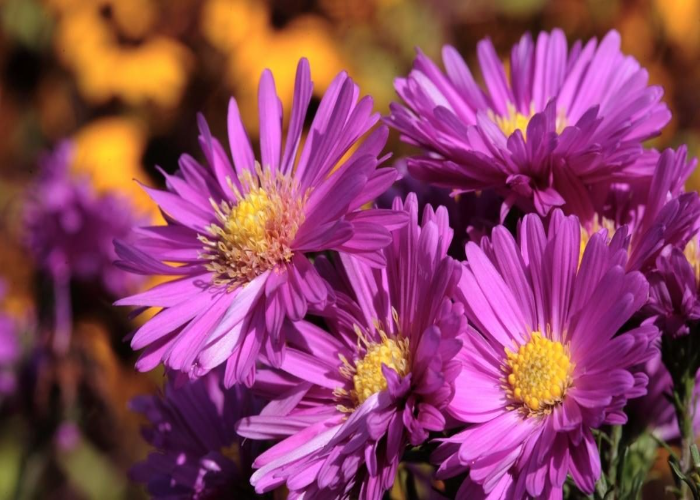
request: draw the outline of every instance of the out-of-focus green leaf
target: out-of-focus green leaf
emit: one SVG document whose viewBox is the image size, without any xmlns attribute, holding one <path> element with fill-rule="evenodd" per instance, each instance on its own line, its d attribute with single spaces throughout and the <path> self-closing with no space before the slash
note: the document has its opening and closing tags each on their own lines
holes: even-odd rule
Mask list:
<svg viewBox="0 0 700 500">
<path fill-rule="evenodd" d="M 0 20 L 3 31 L 7 33 L 27 47 L 37 50 L 47 47 L 51 40 L 51 32 L 52 22 L 44 8 L 40 3 L 34 0 L 5 0 L 0 6 Z"/>
<path fill-rule="evenodd" d="M 21 436 L 14 425 L 5 425 L 2 434 L 0 434 L 0 498 L 11 498 L 15 491 L 16 491 L 22 452 L 22 443 Z"/>
<path fill-rule="evenodd" d="M 126 492 L 127 486 L 126 479 L 112 463 L 86 440 L 81 440 L 80 444 L 72 451 L 64 452 L 59 455 L 59 463 L 75 489 L 84 494 L 87 498 L 105 500 L 126 498 Z"/>
</svg>

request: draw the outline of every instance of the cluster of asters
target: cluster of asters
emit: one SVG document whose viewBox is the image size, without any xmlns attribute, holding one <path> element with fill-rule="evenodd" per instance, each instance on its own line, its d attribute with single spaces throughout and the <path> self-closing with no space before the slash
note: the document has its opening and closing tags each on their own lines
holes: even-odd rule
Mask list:
<svg viewBox="0 0 700 500">
<path fill-rule="evenodd" d="M 118 268 L 140 275 L 164 275 L 172 278 L 150 290 L 118 300 L 117 305 L 160 309 L 130 337 L 131 347 L 142 352 L 136 368 L 145 372 L 163 364 L 171 376 L 163 396 L 138 399 L 133 405 L 153 422 L 145 434 L 157 451 L 133 470 L 155 498 L 208 498 L 228 494 L 246 483 L 259 494 L 282 488 L 291 499 L 382 498 L 392 487 L 407 450 L 427 450 L 437 479 L 459 481 L 457 498 L 561 498 L 567 476 L 584 494 L 591 494 L 602 471 L 594 430 L 627 422 L 626 404 L 654 387 L 653 407 L 665 404 L 660 396 L 671 384 L 659 357 L 659 338 L 688 335 L 700 315 L 697 231 L 700 226 L 700 199 L 682 188 L 695 165 L 684 150 L 646 150 L 642 142 L 659 134 L 671 117 L 659 87 L 648 85 L 648 73 L 631 57 L 621 54 L 619 34 L 569 46 L 561 30 L 522 38 L 512 49 L 507 70 L 488 39 L 477 44 L 482 86 L 453 47 L 443 49 L 443 69 L 420 52 L 409 74 L 394 83 L 402 102 L 392 105 L 390 116 L 380 117 L 347 73 L 336 76 L 304 132 L 313 86 L 308 62 L 299 61 L 291 113 L 285 121 L 271 72 L 263 72 L 259 85 L 259 147 L 253 147 L 233 98 L 228 107 L 228 148 L 212 135 L 204 117 L 197 118 L 203 161 L 184 154 L 174 175 L 165 174 L 165 190 L 145 188 L 164 215 L 165 224 L 137 228 L 115 243 Z M 384 149 L 390 127 L 422 152 L 403 161 L 411 192 L 387 202 L 385 194 L 400 177 Z M 445 188 L 466 205 L 438 206 L 436 188 Z M 493 223 L 474 226 L 454 208 L 463 206 Z M 658 426 L 673 426 L 673 411 L 657 411 Z"/>
</svg>

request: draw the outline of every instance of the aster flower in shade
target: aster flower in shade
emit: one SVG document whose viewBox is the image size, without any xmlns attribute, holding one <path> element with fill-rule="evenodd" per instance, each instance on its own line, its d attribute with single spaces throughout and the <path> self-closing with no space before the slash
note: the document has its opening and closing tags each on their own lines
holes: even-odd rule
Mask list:
<svg viewBox="0 0 700 500">
<path fill-rule="evenodd" d="M 249 472 L 253 449 L 249 443 L 243 445 L 235 432 L 234 425 L 237 420 L 256 411 L 259 405 L 249 391 L 243 386 L 224 389 L 219 369 L 195 381 L 187 382 L 180 388 L 170 381 L 166 386 L 164 395 L 140 396 L 131 401 L 131 408 L 145 416 L 151 424 L 143 429 L 144 438 L 157 450 L 131 469 L 132 480 L 145 483 L 152 498 L 165 499 L 245 498 L 253 495 L 246 487 L 245 477 Z"/>
<path fill-rule="evenodd" d="M 449 255 L 462 260 L 467 237 L 473 241 L 479 241 L 481 237 L 489 235 L 491 230 L 499 223 L 498 212 L 502 199 L 492 192 L 468 193 L 452 196 L 449 190 L 424 183 L 417 180 L 407 171 L 406 160 L 402 159 L 393 164 L 400 176 L 391 188 L 377 199 L 377 205 L 382 208 L 391 208 L 396 197 L 404 198 L 410 193 L 414 193 L 417 197 L 419 205 L 419 210 L 428 203 L 434 207 L 443 206 L 447 209 L 450 223 L 455 235 L 448 251 Z"/>
<path fill-rule="evenodd" d="M 61 142 L 52 152 L 43 155 L 39 163 L 39 177 L 30 189 L 24 208 L 24 223 L 26 230 L 26 245 L 40 267 L 58 282 L 66 282 L 70 279 L 101 284 L 105 290 L 116 296 L 132 290 L 142 279 L 116 268 L 112 264 L 116 257 L 112 239 L 126 236 L 134 224 L 140 222 L 127 200 L 111 194 L 99 196 L 87 178 L 75 178 L 70 175 L 69 168 L 73 153 L 72 142 Z"/>
<path fill-rule="evenodd" d="M 143 280 L 141 276 L 133 275 L 115 267 L 113 263 L 117 256 L 114 249 L 113 239 L 127 236 L 134 225 L 141 222 L 127 200 L 115 194 L 98 195 L 88 178 L 70 176 L 69 167 L 73 154 L 73 144 L 67 141 L 61 143 L 50 153 L 45 154 L 39 161 L 40 171 L 37 180 L 30 188 L 24 207 L 25 244 L 39 267 L 50 277 L 53 287 L 54 309 L 54 329 L 52 343 L 56 353 L 65 353 L 69 346 L 72 328 L 70 290 L 71 281 L 100 285 L 107 292 L 116 296 L 134 291 Z"/>
<path fill-rule="evenodd" d="M 696 235 L 683 251 L 675 247 L 666 249 L 656 260 L 656 268 L 649 274 L 650 296 L 645 312 L 654 320 L 662 332 L 674 338 L 689 334 L 692 326 L 700 320 L 700 298 L 698 294 L 700 283 L 700 257 L 698 253 L 698 240 Z"/>
<path fill-rule="evenodd" d="M 387 262 L 386 269 L 373 269 L 355 256 L 342 256 L 342 266 L 335 268 L 320 258 L 319 266 L 337 291 L 337 301 L 332 310 L 324 312 L 331 334 L 308 322 L 287 323 L 290 346 L 279 370 L 267 370 L 259 375 L 255 388 L 274 398 L 260 415 L 242 419 L 237 429 L 242 436 L 254 439 L 285 439 L 257 457 L 251 482 L 260 494 L 284 484 L 290 490 L 290 498 L 344 498 L 379 499 L 393 484 L 403 452 L 408 445 L 417 446 L 427 441 L 430 431 L 442 431 L 447 423 L 443 412 L 454 393 L 454 380 L 461 368 L 456 356 L 462 345 L 460 339 L 467 327 L 462 306 L 448 299 L 459 277 L 460 266 L 445 254 L 452 237 L 444 207 L 434 211 L 427 205 L 419 226 L 416 197 L 411 194 L 404 205 L 398 198 L 392 208 L 406 211 L 410 216 L 410 224 L 393 232 L 393 243 L 382 252 Z"/>
<path fill-rule="evenodd" d="M 438 477 L 449 477 L 468 470 L 470 475 L 459 490 L 463 498 L 495 497 L 502 498 L 560 498 L 567 473 L 584 493 L 592 493 L 600 472 L 599 454 L 591 430 L 605 424 L 623 424 L 627 418 L 622 410 L 628 399 L 644 395 L 648 376 L 634 370 L 657 353 L 658 330 L 650 323 L 619 334 L 624 324 L 646 302 L 649 287 L 641 272 L 625 272 L 625 228 L 617 231 L 608 245 L 603 234 L 594 234 L 588 241 L 579 267 L 579 219 L 554 211 L 546 234 L 538 215 L 526 215 L 519 229 L 519 243 L 502 225 L 494 229 L 491 241 L 482 248 L 473 243 L 467 243 L 467 260 L 458 289 L 469 320 L 477 328 L 470 331 L 459 357 L 464 366 L 455 383 L 456 393 L 447 410 L 453 417 L 470 425 L 464 430 L 444 440 L 431 458 L 440 465 Z"/>
<path fill-rule="evenodd" d="M 418 179 L 461 192 L 493 189 L 505 198 L 502 215 L 513 205 L 544 215 L 556 206 L 587 220 L 594 209 L 589 190 L 594 186 L 646 174 L 634 168 L 634 161 L 642 152 L 641 141 L 658 134 L 670 118 L 670 112 L 661 101 L 662 89 L 656 86 L 647 86 L 648 75 L 635 59 L 620 53 L 620 34 L 611 30 L 599 44 L 594 38 L 584 45 L 578 40 L 569 50 L 562 30 L 554 30 L 550 33 L 541 32 L 534 43 L 530 34 L 525 34 L 511 52 L 509 78 L 490 40 L 481 40 L 476 49 L 486 89 L 482 89 L 457 51 L 449 45 L 443 49 L 444 74 L 431 60 L 419 52 L 409 76 L 395 80 L 395 89 L 406 105 L 393 104 L 388 122 L 401 132 L 403 140 L 424 149 L 424 154 L 409 160 L 409 169 Z"/>
<path fill-rule="evenodd" d="M 338 75 L 324 95 L 299 155 L 298 148 L 312 92 L 308 62 L 303 58 L 298 65 L 294 98 L 286 141 L 282 149 L 282 111 L 271 72 L 265 70 L 260 80 L 259 93 L 261 162 L 257 163 L 240 118 L 235 99 L 229 103 L 228 130 L 233 164 L 218 141 L 212 137 L 204 119 L 199 117 L 200 141 L 209 167 L 205 168 L 188 155 L 181 156 L 179 174 L 166 176 L 167 191 L 145 188 L 166 215 L 167 225 L 138 229 L 129 241 L 117 242 L 118 266 L 136 273 L 168 275 L 178 277 L 149 291 L 120 300 L 117 304 L 165 308 L 136 332 L 131 341 L 132 348 L 146 350 L 136 366 L 141 370 L 153 369 L 160 361 L 195 378 L 226 362 L 226 383 L 253 382 L 256 362 L 261 355 L 278 367 L 282 361 L 285 341 L 280 327 L 286 318 L 297 321 L 304 317 L 310 304 L 322 307 L 333 300 L 333 293 L 308 260 L 307 253 L 329 250 L 352 253 L 376 266 L 383 264 L 381 255 L 374 252 L 392 241 L 387 227 L 405 222 L 405 218 L 388 210 L 357 210 L 390 186 L 396 176 L 394 169 L 375 169 L 385 158 L 378 158 L 388 135 L 385 127 L 374 129 L 362 143 L 358 141 L 377 121 L 370 96 L 358 100 L 359 89 L 344 72 Z"/>
<path fill-rule="evenodd" d="M 683 193 L 683 185 L 696 166 L 697 160 L 687 160 L 687 148 L 681 147 L 676 151 L 669 149 L 660 154 L 654 150 L 645 152 L 636 163 L 640 169 L 649 169 L 654 173 L 649 179 L 631 184 L 619 184 L 609 191 L 604 210 L 592 219 L 583 222 L 582 244 L 594 232 L 604 229 L 611 235 L 614 230 L 624 225 L 628 226 L 631 237 L 627 270 L 641 270 L 646 273 L 655 268 L 656 260 L 663 250 L 669 246 L 683 248 L 700 228 L 700 200 L 696 192 Z"/>
<path fill-rule="evenodd" d="M 651 359 L 644 365 L 644 371 L 649 377 L 646 395 L 632 401 L 626 410 L 632 420 L 638 424 L 651 430 L 656 436 L 666 441 L 676 440 L 681 437 L 674 408 L 670 401 L 673 386 L 672 378 L 662 361 L 660 353 Z M 698 379 L 696 375 L 694 425 L 696 432 L 700 430 L 700 404 L 700 387 L 697 383 Z"/>
</svg>

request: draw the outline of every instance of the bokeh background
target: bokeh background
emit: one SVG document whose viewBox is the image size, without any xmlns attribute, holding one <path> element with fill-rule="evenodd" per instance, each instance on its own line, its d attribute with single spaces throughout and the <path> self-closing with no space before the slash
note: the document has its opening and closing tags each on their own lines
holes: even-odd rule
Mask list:
<svg viewBox="0 0 700 500">
<path fill-rule="evenodd" d="M 234 94 L 253 138 L 257 129 L 257 82 L 262 69 L 271 68 L 284 106 L 291 104 L 295 66 L 301 55 L 310 59 L 316 97 L 320 96 L 336 73 L 345 69 L 374 100 L 378 111 L 385 113 L 395 96 L 391 81 L 409 70 L 416 46 L 437 60 L 442 44 L 455 44 L 468 62 L 474 63 L 476 41 L 489 35 L 504 58 L 523 32 L 562 27 L 569 39 L 599 37 L 612 28 L 621 31 L 624 51 L 633 55 L 649 70 L 651 83 L 662 84 L 674 120 L 650 146 L 661 147 L 687 143 L 694 156 L 700 145 L 700 0 L 460 0 L 0 0 L 0 288 L 4 290 L 0 311 L 20 326 L 21 355 L 14 363 L 17 391 L 0 399 L 0 498 L 145 498 L 143 488 L 128 481 L 128 468 L 149 451 L 140 437 L 141 417 L 130 412 L 126 404 L 135 395 L 159 391 L 163 373 L 138 374 L 133 368 L 136 357 L 122 339 L 137 325 L 125 312 L 111 306 L 114 297 L 88 284 L 71 284 L 72 322 L 70 347 L 64 356 L 51 355 L 44 341 L 52 309 L 51 282 L 27 253 L 23 206 L 36 175 L 41 152 L 67 138 L 75 142 L 69 173 L 88 180 L 99 193 L 118 193 L 142 217 L 156 220 L 159 216 L 134 179 L 150 185 L 163 185 L 156 166 L 173 173 L 180 153 L 187 152 L 199 158 L 195 113 L 203 112 L 216 136 L 225 138 L 227 98 Z M 662 496 L 665 468 L 661 456 L 644 496 Z M 407 151 L 392 134 L 389 146 L 398 158 Z"/>
</svg>

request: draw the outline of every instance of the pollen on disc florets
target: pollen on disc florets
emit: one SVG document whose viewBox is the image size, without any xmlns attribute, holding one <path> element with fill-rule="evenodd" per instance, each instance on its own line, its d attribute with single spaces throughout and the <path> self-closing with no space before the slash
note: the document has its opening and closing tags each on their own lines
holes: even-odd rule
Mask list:
<svg viewBox="0 0 700 500">
<path fill-rule="evenodd" d="M 592 236 L 603 229 L 605 229 L 607 233 L 607 237 L 611 238 L 614 234 L 616 230 L 616 226 L 614 221 L 605 217 L 595 216 L 592 226 L 588 229 L 582 225 L 580 227 L 581 238 L 580 239 L 580 247 L 578 265 L 580 267 L 586 247 Z"/>
<path fill-rule="evenodd" d="M 364 351 L 363 355 L 355 359 L 351 364 L 344 356 L 339 355 L 343 365 L 340 371 L 342 375 L 352 383 L 352 388 L 348 390 L 341 388 L 335 390 L 336 397 L 343 399 L 350 399 L 354 407 L 359 406 L 372 395 L 387 389 L 388 383 L 382 371 L 382 364 L 394 370 L 401 377 L 406 376 L 410 371 L 409 339 L 400 336 L 391 338 L 377 322 L 375 326 L 380 338 L 380 342 L 373 342 L 368 340 L 359 327 L 355 326 L 355 331 L 358 337 L 358 351 Z M 339 410 L 347 412 L 354 410 L 345 406 L 339 405 Z"/>
<path fill-rule="evenodd" d="M 700 246 L 698 243 L 698 236 L 693 236 L 687 244 L 684 250 L 684 254 L 686 258 L 694 272 L 695 279 L 696 285 L 700 286 Z"/>
<path fill-rule="evenodd" d="M 506 348 L 506 359 L 503 366 L 506 376 L 503 380 L 505 389 L 508 397 L 515 402 L 526 415 L 533 415 L 550 413 L 553 406 L 561 402 L 572 382 L 571 375 L 573 371 L 573 366 L 567 349 L 562 343 L 543 337 L 540 332 L 533 332 L 529 341 L 514 352 Z"/>
<path fill-rule="evenodd" d="M 260 274 L 282 263 L 290 261 L 293 255 L 291 245 L 298 230 L 304 219 L 304 207 L 307 196 L 299 192 L 298 186 L 292 177 L 257 165 L 254 173 L 247 170 L 239 176 L 240 190 L 229 179 L 229 184 L 235 196 L 234 202 L 222 201 L 219 205 L 211 200 L 218 222 L 207 227 L 210 236 L 198 235 L 205 248 L 200 256 L 208 261 L 204 266 L 214 274 L 213 283 L 232 290 L 251 281 Z"/>
<path fill-rule="evenodd" d="M 534 105 L 531 106 L 529 114 L 523 114 L 518 111 L 512 103 L 507 103 L 507 113 L 502 115 L 489 111 L 488 114 L 492 121 L 499 127 L 507 138 L 517 130 L 520 130 L 525 140 L 527 139 L 527 127 L 531 118 L 535 113 Z M 557 133 L 561 133 L 566 126 L 567 121 L 563 112 L 560 112 L 556 119 L 556 129 Z"/>
</svg>

